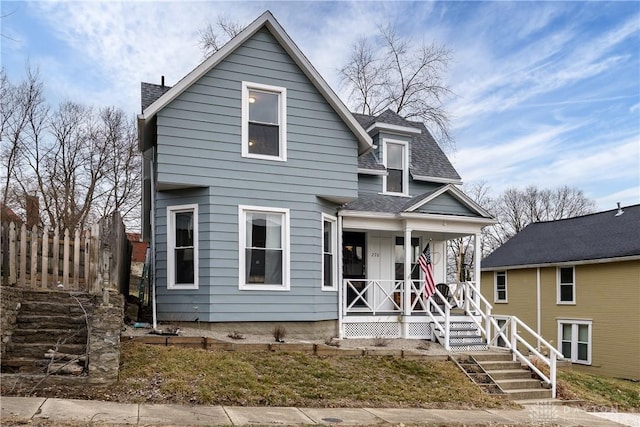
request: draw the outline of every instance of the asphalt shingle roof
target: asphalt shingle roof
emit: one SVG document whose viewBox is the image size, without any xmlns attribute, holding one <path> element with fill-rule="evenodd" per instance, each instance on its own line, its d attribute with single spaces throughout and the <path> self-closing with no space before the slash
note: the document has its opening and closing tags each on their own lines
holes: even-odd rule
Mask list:
<svg viewBox="0 0 640 427">
<path fill-rule="evenodd" d="M 461 180 L 460 176 L 455 169 L 423 123 L 407 120 L 390 110 L 386 110 L 377 116 L 373 116 L 353 113 L 357 121 L 366 129 L 374 123 L 381 123 L 414 128 L 421 130 L 421 134 L 411 136 L 411 158 L 410 173 L 414 176 L 419 176 L 434 177 L 455 180 Z M 380 166 L 371 152 L 359 157 L 359 168 L 379 170 L 384 168 Z"/>
<path fill-rule="evenodd" d="M 364 212 L 371 212 L 397 214 L 405 211 L 414 204 L 430 195 L 439 189 L 435 189 L 414 197 L 409 198 L 401 196 L 374 194 L 362 194 L 355 200 L 344 205 L 341 210 Z"/>
<path fill-rule="evenodd" d="M 482 263 L 482 269 L 527 265 L 551 264 L 632 256 L 640 256 L 640 204 L 622 208 L 625 213 L 616 217 L 617 209 L 568 219 L 530 224 L 484 259 Z"/>
<path fill-rule="evenodd" d="M 143 111 L 156 100 L 170 89 L 172 87 L 159 85 L 143 82 L 141 84 L 141 106 Z"/>
</svg>

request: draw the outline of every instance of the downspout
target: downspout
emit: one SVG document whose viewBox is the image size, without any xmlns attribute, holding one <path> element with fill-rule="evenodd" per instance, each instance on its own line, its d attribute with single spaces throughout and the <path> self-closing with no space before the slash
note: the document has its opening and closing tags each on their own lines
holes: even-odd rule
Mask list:
<svg viewBox="0 0 640 427">
<path fill-rule="evenodd" d="M 541 343 L 540 339 L 541 335 L 541 291 L 540 270 L 540 266 L 536 270 L 536 310 L 537 332 L 536 330 L 538 336 L 537 341 L 537 350 L 540 351 L 541 349 Z"/>
<path fill-rule="evenodd" d="M 338 318 L 338 338 L 342 340 L 344 336 L 343 329 L 343 288 L 344 284 L 343 271 L 343 266 L 342 235 L 343 219 L 339 211 L 337 217 L 337 242 L 338 270 Z"/>
<path fill-rule="evenodd" d="M 150 198 L 150 224 L 151 234 L 150 238 L 151 254 L 151 261 L 152 281 L 151 285 L 152 297 L 152 318 L 153 330 L 157 329 L 156 287 L 156 267 L 155 258 L 156 240 L 155 217 L 155 198 L 156 194 L 155 189 L 155 181 L 156 179 L 154 167 L 155 161 L 155 147 L 152 152 L 152 160 L 150 166 L 150 173 L 151 177 L 150 186 L 151 197 Z"/>
</svg>

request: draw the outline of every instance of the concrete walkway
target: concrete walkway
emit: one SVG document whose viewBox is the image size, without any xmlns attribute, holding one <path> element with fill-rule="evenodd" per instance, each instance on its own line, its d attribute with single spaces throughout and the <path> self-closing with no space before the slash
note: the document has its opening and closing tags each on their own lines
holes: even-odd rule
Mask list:
<svg viewBox="0 0 640 427">
<path fill-rule="evenodd" d="M 455 410 L 431 409 L 331 408 L 186 406 L 180 405 L 131 404 L 110 402 L 49 398 L 25 397 L 2 397 L 0 399 L 0 414 L 3 426 L 12 424 L 11 420 L 49 421 L 53 426 L 58 422 L 71 421 L 82 423 L 129 425 L 171 425 L 175 426 L 208 425 L 302 425 L 329 424 L 352 425 L 417 424 L 421 425 L 512 426 L 624 426 L 640 427 L 640 414 L 607 414 L 625 416 L 609 419 L 568 406 L 558 406 L 545 402 L 528 405 L 522 410 Z"/>
</svg>

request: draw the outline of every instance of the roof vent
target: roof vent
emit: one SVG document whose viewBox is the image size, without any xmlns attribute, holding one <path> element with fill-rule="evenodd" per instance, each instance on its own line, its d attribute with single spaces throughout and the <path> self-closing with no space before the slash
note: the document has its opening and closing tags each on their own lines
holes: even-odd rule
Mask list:
<svg viewBox="0 0 640 427">
<path fill-rule="evenodd" d="M 621 216 L 624 212 L 624 211 L 621 207 L 621 206 L 620 202 L 617 202 L 618 209 L 616 214 L 615 215 L 616 217 Z"/>
</svg>

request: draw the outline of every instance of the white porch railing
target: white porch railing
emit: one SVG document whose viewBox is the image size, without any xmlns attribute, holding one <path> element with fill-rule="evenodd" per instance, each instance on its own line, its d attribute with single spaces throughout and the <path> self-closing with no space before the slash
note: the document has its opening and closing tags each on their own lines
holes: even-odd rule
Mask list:
<svg viewBox="0 0 640 427">
<path fill-rule="evenodd" d="M 464 287 L 465 295 L 477 296 L 476 298 L 464 298 L 465 312 L 470 313 L 470 308 L 484 320 L 484 327 L 473 316 L 469 316 L 476 324 L 481 331 L 490 347 L 498 347 L 498 341 L 501 337 L 503 346 L 510 350 L 513 356 L 513 361 L 519 361 L 527 366 L 539 376 L 543 381 L 551 386 L 552 398 L 556 398 L 556 389 L 557 359 L 563 359 L 563 355 L 553 346 L 545 340 L 536 332 L 523 322 L 517 316 L 495 316 L 491 315 L 492 306 L 479 291 L 472 282 L 465 282 Z M 522 346 L 539 359 L 547 367 L 550 373 L 546 374 L 518 349 L 518 345 Z M 527 332 L 542 347 L 547 349 L 548 357 L 529 343 L 521 333 L 520 328 Z M 498 317 L 502 320 L 507 320 L 502 327 L 497 322 Z M 480 309 L 483 304 L 486 310 Z M 474 301 L 477 297 L 478 302 Z"/>
</svg>

